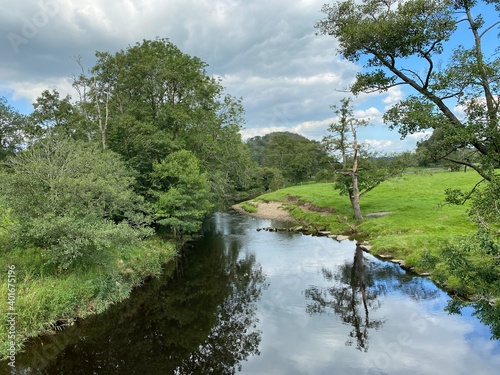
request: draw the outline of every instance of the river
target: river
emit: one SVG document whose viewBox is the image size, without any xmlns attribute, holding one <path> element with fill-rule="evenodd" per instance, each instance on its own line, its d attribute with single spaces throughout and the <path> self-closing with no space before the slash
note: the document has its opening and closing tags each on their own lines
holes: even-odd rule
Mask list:
<svg viewBox="0 0 500 375">
<path fill-rule="evenodd" d="M 450 315 L 443 310 L 451 298 L 426 278 L 409 274 L 393 263 L 381 261 L 359 249 L 350 241 L 338 242 L 325 237 L 315 237 L 294 233 L 256 231 L 261 227 L 286 225 L 233 213 L 218 213 L 205 223 L 203 238 L 188 245 L 175 269 L 168 270 L 162 278 L 152 280 L 136 290 L 128 300 L 111 308 L 104 314 L 84 320 L 56 335 L 34 339 L 26 346 L 26 352 L 18 355 L 14 374 L 142 374 L 146 375 L 183 374 L 262 374 L 280 375 L 309 374 L 400 374 L 411 375 L 498 374 L 500 367 L 500 340 L 490 340 L 490 329 L 473 316 L 473 308 L 465 308 L 461 315 Z"/>
</svg>

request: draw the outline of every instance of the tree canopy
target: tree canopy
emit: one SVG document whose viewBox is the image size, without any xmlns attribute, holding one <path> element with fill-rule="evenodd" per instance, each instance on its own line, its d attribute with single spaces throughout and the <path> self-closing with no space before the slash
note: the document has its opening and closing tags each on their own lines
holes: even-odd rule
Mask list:
<svg viewBox="0 0 500 375">
<path fill-rule="evenodd" d="M 216 198 L 220 198 L 246 185 L 246 170 L 250 159 L 247 151 L 242 145 L 239 131 L 243 121 L 243 108 L 240 101 L 226 94 L 218 79 L 208 75 L 205 69 L 207 65 L 200 59 L 183 53 L 167 39 L 145 40 L 115 54 L 97 52 L 97 64 L 88 72 L 76 77 L 74 85 L 80 94 L 78 105 L 80 109 L 95 126 L 95 134 L 103 145 L 124 156 L 128 165 L 140 173 L 139 182 L 142 189 L 147 190 L 151 183 L 147 177 L 152 170 L 154 161 L 160 161 L 173 152 L 185 149 L 191 151 L 199 160 L 204 171 L 210 171 L 209 178 Z"/>
<path fill-rule="evenodd" d="M 105 252 L 112 248 L 133 244 L 136 240 L 152 232 L 145 227 L 150 223 L 148 217 L 142 214 L 145 210 L 143 198 L 134 193 L 132 186 L 135 181 L 117 154 L 110 152 L 104 152 L 93 144 L 50 136 L 9 159 L 9 168 L 1 175 L 0 192 L 10 210 L 9 214 L 13 222 L 8 232 L 13 244 L 20 246 L 37 246 L 44 250 L 47 261 L 67 268 L 80 261 L 97 263 L 106 256 Z"/>
<path fill-rule="evenodd" d="M 360 2 L 349 0 L 323 6 L 322 10 L 327 16 L 315 25 L 321 33 L 334 36 L 339 40 L 337 52 L 351 62 L 364 61 L 364 71 L 358 74 L 350 90 L 356 94 L 363 92 L 382 92 L 396 86 L 409 86 L 414 93 L 391 108 L 385 115 L 385 121 L 393 128 L 398 129 L 402 136 L 428 129 L 441 130 L 436 147 L 440 157 L 476 169 L 486 180 L 492 180 L 494 173 L 492 168 L 500 166 L 500 131 L 498 125 L 499 87 L 498 70 L 500 59 L 491 51 L 485 52 L 482 42 L 492 33 L 499 22 L 486 25 L 481 15 L 474 15 L 478 1 L 429 0 L 416 0 L 404 1 L 364 0 Z M 480 164 L 471 163 L 454 152 L 464 148 L 473 148 L 480 158 Z M 448 44 L 459 31 L 469 34 L 469 39 L 460 35 L 459 46 L 451 51 Z M 499 10 L 498 1 L 481 1 L 494 12 Z M 456 107 L 463 109 L 463 116 L 456 112 Z M 442 61 L 448 56 L 449 62 Z"/>
<path fill-rule="evenodd" d="M 274 168 L 280 171 L 285 179 L 292 183 L 296 183 L 312 179 L 319 171 L 327 165 L 329 158 L 326 152 L 320 143 L 309 139 L 299 134 L 288 132 L 274 132 L 261 136 L 257 136 L 249 139 L 247 143 L 253 159 L 262 166 L 268 168 Z"/>
<path fill-rule="evenodd" d="M 459 247 L 449 246 L 444 249 L 450 260 L 457 254 L 464 267 L 451 262 L 449 266 L 451 273 L 465 285 L 469 282 L 492 287 L 482 289 L 483 298 L 498 294 L 498 252 L 500 217 L 497 209 L 499 205 L 500 129 L 498 118 L 500 99 L 500 58 L 493 48 L 486 48 L 484 43 L 499 27 L 500 3 L 496 0 L 364 0 L 360 1 L 346 0 L 322 7 L 326 17 L 315 25 L 320 33 L 333 36 L 338 40 L 337 52 L 349 61 L 356 63 L 362 61 L 364 65 L 350 89 L 354 94 L 386 91 L 396 86 L 409 87 L 412 93 L 387 111 L 383 119 L 392 128 L 398 130 L 402 137 L 428 129 L 433 131 L 432 137 L 421 145 L 421 150 L 433 160 L 444 160 L 475 169 L 484 179 L 470 192 L 461 192 L 451 188 L 447 190 L 447 200 L 452 203 L 462 203 L 471 198 L 470 216 L 479 224 L 478 236 L 467 240 Z M 490 252 L 478 251 L 478 238 L 489 246 Z M 482 267 L 474 268 L 474 278 L 467 270 L 479 261 Z M 488 25 L 485 20 L 486 12 L 496 16 Z"/>
</svg>

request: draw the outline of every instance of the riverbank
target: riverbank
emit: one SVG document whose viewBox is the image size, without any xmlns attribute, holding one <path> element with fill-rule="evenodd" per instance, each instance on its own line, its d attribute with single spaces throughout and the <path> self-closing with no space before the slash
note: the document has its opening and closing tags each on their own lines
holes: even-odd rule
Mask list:
<svg viewBox="0 0 500 375">
<path fill-rule="evenodd" d="M 0 289 L 5 299 L 2 305 L 2 316 L 14 319 L 11 324 L 1 324 L 0 329 L 0 357 L 4 360 L 12 353 L 19 353 L 27 339 L 41 335 L 49 335 L 63 330 L 77 320 L 101 313 L 110 306 L 126 299 L 134 288 L 142 284 L 146 279 L 159 276 L 167 263 L 173 262 L 177 254 L 176 244 L 155 237 L 143 241 L 141 246 L 133 248 L 117 249 L 109 254 L 105 262 L 82 269 L 77 268 L 70 271 L 63 271 L 44 262 L 43 251 L 37 248 L 10 251 L 8 257 L 3 256 L 0 262 L 1 269 L 5 272 Z"/>
<path fill-rule="evenodd" d="M 296 221 L 290 214 L 286 206 L 281 202 L 276 202 L 272 201 L 266 202 L 262 201 L 259 201 L 252 203 L 251 207 L 255 207 L 255 211 L 251 212 L 247 211 L 242 204 L 236 204 L 232 206 L 235 211 L 246 214 L 253 217 L 281 221 L 292 222 Z"/>
<path fill-rule="evenodd" d="M 419 273 L 428 275 L 442 286 L 459 294 L 469 294 L 468 286 L 450 274 L 447 264 L 442 262 L 442 250 L 445 246 L 459 244 L 464 238 L 472 236 L 478 230 L 467 214 L 468 205 L 459 206 L 444 204 L 445 190 L 450 187 L 465 190 L 472 188 L 481 178 L 474 172 L 441 172 L 431 173 L 410 174 L 386 181 L 363 197 L 361 201 L 361 208 L 365 219 L 360 221 L 354 220 L 349 200 L 346 196 L 340 196 L 330 183 L 317 183 L 290 187 L 260 196 L 244 204 L 262 207 L 262 203 L 266 203 L 267 211 L 274 206 L 277 215 L 284 210 L 288 211 L 289 216 L 300 225 L 312 227 L 312 231 L 328 231 L 334 234 L 344 234 L 361 240 L 368 245 L 370 252 L 382 258 L 395 260 L 405 268 Z M 265 218 L 273 218 L 269 212 L 263 213 L 258 209 L 253 215 Z"/>
</svg>

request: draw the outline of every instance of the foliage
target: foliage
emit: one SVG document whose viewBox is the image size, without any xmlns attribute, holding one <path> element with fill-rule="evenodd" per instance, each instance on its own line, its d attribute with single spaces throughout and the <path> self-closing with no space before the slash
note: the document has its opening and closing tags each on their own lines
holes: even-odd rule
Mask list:
<svg viewBox="0 0 500 375">
<path fill-rule="evenodd" d="M 277 168 L 262 167 L 260 170 L 260 176 L 262 180 L 262 184 L 264 191 L 273 191 L 282 188 L 286 185 L 286 181 L 281 171 Z"/>
<path fill-rule="evenodd" d="M 202 220 L 211 208 L 209 183 L 206 174 L 201 172 L 198 160 L 191 151 L 183 150 L 172 153 L 160 162 L 153 164 L 153 170 L 151 174 L 153 185 L 150 193 L 153 198 L 153 205 L 157 224 L 171 228 L 176 236 L 178 234 L 196 232 L 201 228 Z"/>
<path fill-rule="evenodd" d="M 61 99 L 59 92 L 55 91 L 44 90 L 33 104 L 34 110 L 30 117 L 33 123 L 37 125 L 39 133 L 45 134 L 58 135 L 63 137 L 72 138 L 76 140 L 85 140 L 89 141 L 95 138 L 94 130 L 92 129 L 92 125 L 78 109 L 72 104 L 70 94 Z"/>
<path fill-rule="evenodd" d="M 200 168 L 206 171 L 215 200 L 227 199 L 236 191 L 245 190 L 249 184 L 249 171 L 252 167 L 248 150 L 242 143 L 239 132 L 243 119 L 243 108 L 240 101 L 226 94 L 219 80 L 208 75 L 205 70 L 207 64 L 197 58 L 183 53 L 167 39 L 158 39 L 143 41 L 116 53 L 97 52 L 97 62 L 88 74 L 84 71 L 75 79 L 74 86 L 81 95 L 76 105 L 90 123 L 94 124 L 94 136 L 98 137 L 104 148 L 108 147 L 123 156 L 128 166 L 139 172 L 137 189 L 144 194 L 152 186 L 148 177 L 153 169 L 153 163 L 162 160 L 173 152 L 185 149 L 190 151 L 200 160 Z"/>
<path fill-rule="evenodd" d="M 444 261 L 440 266 L 445 270 L 445 274 L 452 274 L 465 291 L 472 289 L 478 298 L 485 298 L 498 297 L 500 293 L 500 209 L 500 185 L 498 177 L 496 177 L 484 187 L 477 183 L 471 199 L 472 204 L 468 214 L 478 225 L 478 232 L 470 238 L 465 239 L 459 244 L 448 245 L 442 249 L 441 254 Z M 461 205 L 466 198 L 460 189 L 448 189 L 447 194 L 447 201 Z M 450 282 L 444 278 L 443 283 Z"/>
<path fill-rule="evenodd" d="M 489 232 L 480 229 L 476 234 L 462 241 L 457 245 L 444 247 L 441 252 L 442 263 L 436 266 L 439 270 L 436 276 L 441 281 L 446 284 L 448 281 L 445 275 L 451 275 L 459 280 L 459 284 L 456 288 L 464 291 L 466 295 L 473 293 L 480 297 L 491 298 L 500 295 L 500 243 L 497 238 L 492 237 Z"/>
<path fill-rule="evenodd" d="M 27 119 L 12 107 L 8 105 L 7 101 L 4 97 L 0 97 L 0 161 L 2 161 L 16 152 L 20 150 L 29 128 Z"/>
<path fill-rule="evenodd" d="M 429 1 L 425 0 L 395 1 L 365 0 L 358 2 L 347 0 L 323 7 L 326 18 L 316 24 L 321 33 L 332 35 L 340 41 L 337 50 L 348 61 L 357 62 L 362 58 L 365 62 L 365 71 L 357 75 L 357 80 L 351 88 L 352 93 L 384 91 L 399 85 L 409 86 L 415 93 L 394 106 L 385 114 L 385 120 L 393 128 L 397 128 L 402 136 L 428 129 L 434 130 L 433 139 L 426 145 L 435 157 L 476 169 L 489 182 L 494 176 L 494 170 L 500 163 L 500 131 L 498 125 L 499 88 L 498 70 L 500 59 L 493 53 L 488 56 L 481 43 L 498 24 L 485 25 L 483 17 L 474 15 L 478 1 Z M 461 44 L 453 50 L 447 49 L 463 26 L 473 42 L 468 47 Z M 498 12 L 498 5 L 493 1 L 481 1 L 488 12 L 495 5 Z M 439 59 L 445 52 L 449 53 L 450 61 L 448 65 L 441 64 Z M 458 105 L 463 109 L 464 117 L 459 117 L 453 109 Z M 470 150 L 474 151 L 474 162 L 470 161 Z M 461 33 L 459 43 L 463 43 L 467 40 Z"/>
<path fill-rule="evenodd" d="M 11 210 L 10 216 L 14 222 L 9 231 L 10 238 L 16 246 L 38 246 L 47 252 L 49 261 L 67 268 L 77 261 L 94 263 L 105 257 L 107 249 L 113 246 L 119 247 L 133 242 L 150 232 L 143 227 L 149 220 L 141 213 L 144 209 L 141 197 L 137 196 L 131 189 L 134 180 L 116 154 L 99 150 L 95 145 L 57 137 L 52 137 L 39 142 L 9 160 L 10 169 L 2 175 L 1 192 L 7 205 Z"/>
<path fill-rule="evenodd" d="M 263 167 L 279 170 L 287 181 L 294 183 L 310 180 L 329 160 L 328 156 L 319 142 L 310 140 L 298 134 L 287 132 L 274 132 L 261 137 L 260 135 L 249 139 L 247 143 L 253 159 Z"/>
</svg>

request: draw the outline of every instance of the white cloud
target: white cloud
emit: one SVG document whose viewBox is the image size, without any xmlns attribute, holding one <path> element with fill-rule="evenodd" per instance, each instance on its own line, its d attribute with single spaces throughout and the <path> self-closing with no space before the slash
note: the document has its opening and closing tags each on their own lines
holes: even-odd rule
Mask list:
<svg viewBox="0 0 500 375">
<path fill-rule="evenodd" d="M 415 139 L 416 140 L 420 140 L 428 138 L 433 134 L 433 132 L 432 130 L 428 130 L 426 131 L 418 132 L 411 134 L 407 135 L 407 138 Z"/>
<path fill-rule="evenodd" d="M 75 92 L 72 86 L 72 79 L 69 77 L 53 77 L 53 78 L 37 82 L 23 81 L 5 81 L 0 83 L 0 90 L 5 91 L 12 92 L 12 96 L 13 100 L 19 100 L 23 98 L 28 100 L 33 103 L 40 95 L 45 90 L 56 90 L 61 93 L 68 94 L 73 96 Z"/>
<path fill-rule="evenodd" d="M 37 14 L 46 12 L 48 21 L 39 27 L 20 45 L 16 54 L 8 38 L 0 38 L 0 48 L 3 52 L 0 70 L 0 94 L 32 102 L 45 89 L 56 88 L 63 94 L 72 93 L 70 75 L 80 73 L 74 57 L 81 56 L 85 68 L 93 67 L 95 50 L 113 53 L 143 40 L 164 37 L 168 38 L 184 52 L 197 57 L 208 63 L 207 74 L 220 77 L 229 94 L 242 98 L 246 113 L 246 129 L 241 133 L 246 137 L 282 130 L 292 131 L 314 139 L 321 139 L 333 115 L 330 105 L 340 103 L 340 99 L 350 95 L 345 91 L 353 82 L 360 67 L 339 58 L 334 49 L 337 43 L 332 37 L 315 35 L 314 23 L 322 17 L 320 11 L 324 0 L 309 0 L 290 2 L 285 0 L 267 1 L 219 0 L 212 1 L 178 0 L 163 1 L 157 0 L 119 0 L 112 2 L 93 0 L 74 2 L 66 0 L 26 0 L 8 5 L 0 5 L 0 36 L 13 32 L 23 37 L 23 29 L 26 18 L 30 23 Z M 391 103 L 401 96 L 401 91 L 396 87 L 381 95 L 361 95 L 353 100 L 357 115 L 370 121 L 378 126 L 381 122 L 383 106 Z M 44 10 L 49 4 L 56 4 L 51 12 Z"/>
<path fill-rule="evenodd" d="M 379 140 L 371 139 L 367 139 L 362 142 L 367 144 L 372 148 L 376 150 L 386 150 L 392 147 L 395 143 L 394 141 L 390 140 Z"/>
<path fill-rule="evenodd" d="M 380 112 L 380 110 L 374 107 L 369 107 L 371 108 L 363 109 L 359 109 L 354 111 L 354 117 L 361 120 L 365 120 L 370 123 L 380 123 L 382 118 L 383 113 Z"/>
<path fill-rule="evenodd" d="M 387 96 L 383 99 L 383 103 L 386 104 L 384 110 L 387 110 L 395 104 L 402 100 L 404 98 L 404 94 L 399 86 L 398 86 L 390 88 L 387 92 L 386 95 Z"/>
</svg>

